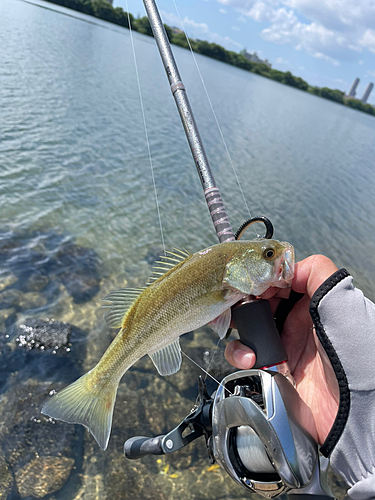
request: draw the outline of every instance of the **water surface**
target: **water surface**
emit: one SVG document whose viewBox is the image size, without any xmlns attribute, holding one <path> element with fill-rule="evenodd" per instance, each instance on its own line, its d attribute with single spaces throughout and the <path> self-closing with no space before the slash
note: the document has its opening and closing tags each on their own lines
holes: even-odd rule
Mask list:
<svg viewBox="0 0 375 500">
<path fill-rule="evenodd" d="M 20 477 L 40 466 L 29 457 L 38 453 L 38 444 L 28 438 L 42 424 L 53 442 L 56 425 L 39 423 L 39 408 L 48 390 L 71 381 L 96 363 L 113 336 L 102 319 L 101 298 L 114 288 L 142 284 L 151 272 L 152 261 L 163 251 L 130 39 L 128 30 L 38 0 L 37 5 L 15 0 L 2 0 L 0 7 L 0 48 L 2 64 L 0 68 L 0 156 L 1 329 L 8 354 L 8 372 L 3 374 L 1 417 L 21 439 L 22 461 L 4 437 L 2 453 L 10 476 L 9 498 L 17 499 L 24 494 L 34 499 L 35 485 L 22 484 Z M 375 174 L 373 169 L 375 118 L 199 55 L 197 59 L 252 215 L 264 214 L 274 222 L 276 237 L 293 243 L 298 259 L 321 252 L 352 273 L 358 286 L 372 299 L 375 262 Z M 68 472 L 61 489 L 47 497 L 56 499 L 129 498 L 241 499 L 245 493 L 216 469 L 208 470 L 204 442 L 183 451 L 179 456 L 128 463 L 122 456 L 122 442 L 133 434 L 162 434 L 177 424 L 189 412 L 196 394 L 196 374 L 185 359 L 180 374 L 161 380 L 146 359 L 129 372 L 120 387 L 109 450 L 103 454 L 87 433 L 62 431 L 61 448 L 70 448 L 63 469 Z M 194 252 L 216 242 L 198 178 L 153 39 L 133 33 L 166 248 L 185 247 Z M 249 217 L 190 53 L 182 48 L 173 47 L 215 178 L 223 196 L 234 230 Z M 51 318 L 69 323 L 80 329 L 72 348 L 80 359 L 44 353 L 21 355 L 14 339 L 26 317 Z M 199 357 L 203 348 L 216 345 L 215 335 L 200 331 L 187 337 L 184 348 Z M 18 431 L 9 423 L 21 410 L 37 420 L 24 429 L 21 417 Z M 38 394 L 33 415 L 27 394 Z M 5 423 L 0 428 L 3 437 L 9 431 Z"/>
</svg>

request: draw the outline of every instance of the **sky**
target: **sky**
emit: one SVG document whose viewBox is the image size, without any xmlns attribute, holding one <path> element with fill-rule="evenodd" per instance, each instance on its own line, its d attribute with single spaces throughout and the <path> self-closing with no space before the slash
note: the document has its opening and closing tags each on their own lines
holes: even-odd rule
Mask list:
<svg viewBox="0 0 375 500">
<path fill-rule="evenodd" d="M 306 80 L 309 84 L 339 89 L 348 93 L 355 78 L 360 78 L 356 97 L 361 98 L 368 84 L 375 81 L 375 0 L 156 0 L 164 23 L 182 28 L 180 18 L 189 37 L 217 43 L 230 50 L 255 52 L 263 59 L 268 59 L 274 68 L 284 71 L 288 70 Z M 146 15 L 142 0 L 114 0 L 114 5 L 130 11 L 135 16 Z M 375 105 L 375 89 L 367 101 Z"/>
</svg>

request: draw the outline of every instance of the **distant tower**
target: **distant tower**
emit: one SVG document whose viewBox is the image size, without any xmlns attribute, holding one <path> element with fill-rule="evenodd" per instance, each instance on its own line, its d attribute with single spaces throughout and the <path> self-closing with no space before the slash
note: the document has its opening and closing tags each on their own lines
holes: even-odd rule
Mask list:
<svg viewBox="0 0 375 500">
<path fill-rule="evenodd" d="M 360 79 L 358 78 L 357 77 L 354 81 L 352 86 L 349 92 L 348 96 L 351 97 L 355 97 L 356 93 L 356 89 L 359 83 Z"/>
<path fill-rule="evenodd" d="M 362 98 L 362 102 L 365 103 L 366 103 L 369 96 L 374 86 L 374 84 L 373 83 L 369 83 L 364 94 Z"/>
</svg>

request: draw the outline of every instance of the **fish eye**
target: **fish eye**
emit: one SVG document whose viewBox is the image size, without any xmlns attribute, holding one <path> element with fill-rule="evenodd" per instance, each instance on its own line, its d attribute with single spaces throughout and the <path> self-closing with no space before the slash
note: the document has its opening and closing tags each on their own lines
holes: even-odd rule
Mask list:
<svg viewBox="0 0 375 500">
<path fill-rule="evenodd" d="M 271 248 L 266 248 L 263 253 L 263 257 L 267 260 L 272 260 L 275 256 L 275 251 Z"/>
</svg>

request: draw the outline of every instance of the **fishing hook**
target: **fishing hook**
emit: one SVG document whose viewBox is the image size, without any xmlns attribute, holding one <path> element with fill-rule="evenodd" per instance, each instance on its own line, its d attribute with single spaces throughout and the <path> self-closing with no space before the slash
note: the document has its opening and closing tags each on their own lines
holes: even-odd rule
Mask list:
<svg viewBox="0 0 375 500">
<path fill-rule="evenodd" d="M 240 240 L 243 234 L 248 227 L 253 224 L 257 222 L 261 222 L 265 225 L 266 231 L 266 233 L 263 239 L 271 239 L 273 235 L 273 226 L 270 220 L 267 218 L 263 216 L 259 216 L 257 217 L 253 217 L 244 222 L 240 227 L 235 234 L 235 238 L 236 240 Z"/>
</svg>

